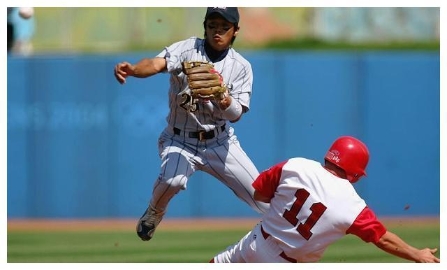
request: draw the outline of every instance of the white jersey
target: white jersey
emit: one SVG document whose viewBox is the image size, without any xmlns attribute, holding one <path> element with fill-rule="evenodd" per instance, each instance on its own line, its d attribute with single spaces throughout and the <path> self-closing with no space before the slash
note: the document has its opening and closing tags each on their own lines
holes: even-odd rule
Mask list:
<svg viewBox="0 0 447 270">
<path fill-rule="evenodd" d="M 275 182 L 270 179 L 261 184 L 263 175 L 262 173 L 258 183 L 253 184 L 262 188 L 264 193 L 276 192 L 270 203 L 270 210 L 263 216 L 262 225 L 263 229 L 275 239 L 279 247 L 289 256 L 300 262 L 314 262 L 319 260 L 327 247 L 333 242 L 343 237 L 367 204 L 359 196 L 350 182 L 344 179 L 339 178 L 330 173 L 318 162 L 303 158 L 293 158 L 283 164 L 279 179 Z"/>
<path fill-rule="evenodd" d="M 185 61 L 204 61 L 211 62 L 205 51 L 205 40 L 195 37 L 177 42 L 167 47 L 155 57 L 165 58 L 167 63 L 167 70 L 170 74 L 169 105 L 170 110 L 167 119 L 168 125 L 160 135 L 158 142 L 158 148 L 161 161 L 160 175 L 155 182 L 150 205 L 159 211 L 165 211 L 170 200 L 181 190 L 186 189 L 188 181 L 195 171 L 200 170 L 215 177 L 234 192 L 238 197 L 249 205 L 256 211 L 262 213 L 268 208 L 268 204 L 258 202 L 253 199 L 254 190 L 252 183 L 259 173 L 255 166 L 241 147 L 232 127 L 226 123 L 223 112 L 214 100 L 192 99 L 188 86 L 187 77 L 183 72 L 181 64 Z M 230 47 L 213 62 L 214 69 L 220 73 L 234 102 L 239 102 L 246 112 L 249 108 L 253 77 L 251 66 L 248 61 Z M 207 138 L 198 136 L 206 133 Z"/>
<path fill-rule="evenodd" d="M 195 37 L 192 37 L 185 40 L 177 42 L 165 48 L 157 57 L 165 58 L 167 62 L 167 70 L 170 74 L 169 105 L 170 110 L 167 120 L 170 129 L 177 128 L 183 131 L 194 131 L 203 130 L 208 131 L 224 125 L 226 121 L 222 116 L 222 112 L 218 106 L 214 101 L 207 101 L 193 100 L 189 94 L 178 94 L 184 91 L 188 92 L 187 76 L 182 72 L 181 63 L 185 61 L 206 61 L 211 62 L 205 52 L 204 44 L 206 40 Z M 229 49 L 225 56 L 217 62 L 213 63 L 215 70 L 221 74 L 231 96 L 243 106 L 246 112 L 249 108 L 249 103 L 252 90 L 253 76 L 250 63 L 232 48 Z"/>
</svg>

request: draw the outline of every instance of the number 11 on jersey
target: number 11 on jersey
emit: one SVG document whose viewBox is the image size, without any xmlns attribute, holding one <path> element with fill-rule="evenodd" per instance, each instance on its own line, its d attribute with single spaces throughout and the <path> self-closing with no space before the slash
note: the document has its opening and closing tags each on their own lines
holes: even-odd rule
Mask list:
<svg viewBox="0 0 447 270">
<path fill-rule="evenodd" d="M 310 208 L 311 212 L 304 223 L 299 222 L 297 216 L 305 202 L 308 198 L 310 194 L 307 190 L 303 189 L 298 189 L 295 194 L 296 199 L 293 204 L 290 210 L 285 209 L 287 210 L 283 213 L 283 217 L 294 226 L 297 226 L 296 231 L 308 241 L 312 235 L 311 229 L 313 228 L 316 223 L 321 217 L 327 208 L 325 205 L 320 202 L 315 203 L 314 202 Z"/>
</svg>

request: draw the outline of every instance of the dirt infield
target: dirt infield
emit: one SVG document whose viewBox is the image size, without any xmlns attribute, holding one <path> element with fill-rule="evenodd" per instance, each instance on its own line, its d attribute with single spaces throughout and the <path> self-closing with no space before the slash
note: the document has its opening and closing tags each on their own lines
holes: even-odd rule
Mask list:
<svg viewBox="0 0 447 270">
<path fill-rule="evenodd" d="M 24 231 L 32 229 L 34 231 L 71 231 L 94 230 L 114 231 L 119 230 L 134 230 L 137 219 L 97 219 L 79 220 L 57 219 L 7 219 L 7 231 Z M 206 219 L 164 219 L 159 230 L 202 230 L 237 229 L 251 229 L 260 219 L 232 219 L 218 218 L 210 219 Z M 400 217 L 398 218 L 383 218 L 382 221 L 387 226 L 409 226 L 413 227 L 422 225 L 433 224 L 440 225 L 440 218 L 412 217 Z"/>
<path fill-rule="evenodd" d="M 22 220 L 18 219 L 12 220 L 8 220 L 8 231 L 19 231 L 28 230 L 33 227 L 33 231 L 69 231 L 92 230 L 134 230 L 138 218 L 135 219 L 119 219 L 77 220 L 66 220 L 34 219 L 30 220 L 26 219 Z M 258 221 L 258 219 L 164 219 L 162 222 L 163 226 L 160 227 L 160 230 L 190 230 L 225 229 L 247 229 L 253 227 Z"/>
</svg>

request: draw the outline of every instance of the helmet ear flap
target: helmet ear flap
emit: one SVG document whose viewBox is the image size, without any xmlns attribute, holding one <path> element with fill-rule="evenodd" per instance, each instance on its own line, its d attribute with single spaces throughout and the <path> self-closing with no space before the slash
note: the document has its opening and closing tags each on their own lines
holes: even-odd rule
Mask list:
<svg viewBox="0 0 447 270">
<path fill-rule="evenodd" d="M 355 174 L 353 175 L 349 175 L 348 178 L 349 182 L 354 183 L 355 183 L 364 175 Z"/>
<path fill-rule="evenodd" d="M 345 171 L 347 180 L 353 183 L 357 182 L 361 177 L 366 175 L 365 171 L 369 160 L 369 153 L 368 149 L 364 143 L 357 139 L 353 137 L 349 136 L 343 136 L 336 139 L 328 151 L 325 156 L 325 160 L 329 161 L 339 167 Z"/>
</svg>

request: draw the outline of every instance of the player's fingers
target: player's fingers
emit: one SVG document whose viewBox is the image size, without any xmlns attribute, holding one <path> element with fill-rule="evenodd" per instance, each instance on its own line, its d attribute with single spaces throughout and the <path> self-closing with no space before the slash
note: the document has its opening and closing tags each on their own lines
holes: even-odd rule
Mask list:
<svg viewBox="0 0 447 270">
<path fill-rule="evenodd" d="M 120 71 L 115 69 L 114 71 L 114 75 L 118 82 L 121 84 L 125 83 L 125 76 L 124 76 L 120 74 L 122 72 L 118 72 Z"/>
<path fill-rule="evenodd" d="M 435 254 L 438 250 L 437 248 L 432 248 L 434 249 L 430 249 L 428 250 L 432 253 L 430 254 Z M 438 263 L 440 263 L 440 259 L 436 257 L 434 257 L 433 262 Z"/>
<path fill-rule="evenodd" d="M 121 63 L 117 65 L 116 64 L 115 71 L 116 73 L 122 75 L 122 76 L 126 76 L 129 70 L 129 65 L 126 63 Z"/>
<path fill-rule="evenodd" d="M 125 83 L 126 79 L 126 78 L 128 75 L 127 71 L 129 67 L 130 64 L 126 62 L 122 62 L 124 63 L 117 64 L 115 67 L 114 73 L 115 77 L 118 81 L 118 82 L 122 84 Z"/>
<path fill-rule="evenodd" d="M 116 78 L 120 84 L 124 84 L 126 80 L 125 78 L 119 75 L 116 75 Z"/>
<path fill-rule="evenodd" d="M 115 73 L 121 77 L 125 78 L 126 77 L 128 76 L 128 72 L 124 70 L 120 69 L 116 70 Z"/>
</svg>

